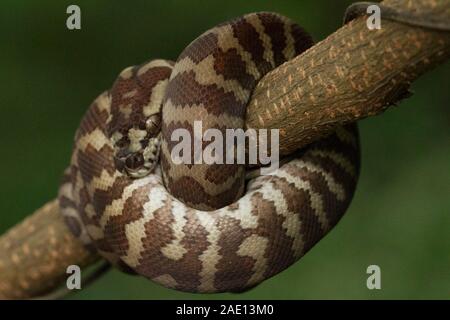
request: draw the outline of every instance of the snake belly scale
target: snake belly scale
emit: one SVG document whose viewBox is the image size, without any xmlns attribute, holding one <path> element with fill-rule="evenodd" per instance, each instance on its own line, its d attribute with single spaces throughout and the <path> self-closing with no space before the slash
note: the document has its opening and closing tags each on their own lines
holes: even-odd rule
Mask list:
<svg viewBox="0 0 450 320">
<path fill-rule="evenodd" d="M 347 208 L 353 196 L 359 172 L 359 143 L 356 125 L 340 126 L 335 133 L 299 151 L 287 162 L 271 173 L 245 181 L 245 167 L 241 165 L 175 165 L 171 160 L 171 133 L 178 128 L 192 129 L 193 120 L 202 120 L 205 128 L 244 128 L 245 107 L 258 80 L 273 68 L 294 57 L 312 45 L 312 40 L 306 32 L 287 18 L 275 13 L 262 12 L 249 14 L 213 28 L 196 39 L 182 52 L 177 61 L 155 60 L 123 70 L 111 89 L 101 94 L 88 109 L 76 134 L 70 167 L 66 170 L 59 192 L 61 211 L 69 228 L 87 247 L 97 251 L 112 263 L 125 271 L 139 274 L 167 287 L 190 292 L 212 292 L 241 291 L 254 286 L 285 269 L 299 259 L 337 223 Z"/>
</svg>

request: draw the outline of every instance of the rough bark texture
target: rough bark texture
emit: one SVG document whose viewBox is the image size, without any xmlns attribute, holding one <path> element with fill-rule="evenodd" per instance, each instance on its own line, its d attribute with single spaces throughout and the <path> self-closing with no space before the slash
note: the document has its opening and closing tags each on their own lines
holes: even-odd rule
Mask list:
<svg viewBox="0 0 450 320">
<path fill-rule="evenodd" d="M 381 113 L 390 105 L 405 97 L 410 83 L 422 74 L 450 57 L 450 32 L 439 31 L 383 20 L 381 30 L 367 30 L 365 17 L 361 17 L 349 23 L 303 54 L 266 75 L 256 88 L 247 112 L 247 126 L 254 128 L 280 128 L 280 153 L 286 154 L 311 142 L 331 132 L 336 126 Z M 16 226 L 0 238 L 0 298 L 28 298 L 45 293 L 58 285 L 65 276 L 67 265 L 77 264 L 83 267 L 98 259 L 97 255 L 89 253 L 72 237 L 59 215 L 57 202 L 54 200 L 35 212 L 32 216 Z M 450 0 L 385 0 L 384 4 L 400 9 L 422 12 L 446 21 L 450 20 Z"/>
<path fill-rule="evenodd" d="M 337 125 L 344 124 L 381 113 L 389 106 L 407 96 L 409 84 L 422 74 L 449 58 L 450 52 L 450 32 L 438 31 L 410 26 L 405 24 L 382 20 L 381 30 L 369 30 L 366 25 L 366 17 L 360 17 L 346 25 L 304 53 L 267 74 L 257 85 L 248 108 L 246 123 L 248 128 L 269 128 L 280 129 L 280 155 L 287 154 L 316 140 L 332 132 Z M 419 0 L 413 1 L 386 1 L 382 4 L 400 8 L 414 7 L 416 11 L 439 16 L 446 12 L 448 21 L 450 17 L 450 2 L 446 0 L 442 1 Z"/>
<path fill-rule="evenodd" d="M 98 260 L 98 256 L 86 250 L 72 235 L 67 228 L 60 214 L 57 200 L 53 200 L 39 209 L 29 217 L 14 227 L 0 238 L 0 299 L 21 299 L 35 297 L 47 293 L 62 283 L 66 276 L 66 270 L 69 265 L 76 264 L 82 268 Z"/>
</svg>

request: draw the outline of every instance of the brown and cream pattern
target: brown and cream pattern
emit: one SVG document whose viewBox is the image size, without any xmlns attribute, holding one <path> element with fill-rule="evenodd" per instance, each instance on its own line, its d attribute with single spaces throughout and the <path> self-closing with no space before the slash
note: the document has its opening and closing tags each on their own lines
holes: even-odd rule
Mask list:
<svg viewBox="0 0 450 320">
<path fill-rule="evenodd" d="M 238 164 L 194 164 L 194 152 L 191 153 L 191 164 L 175 164 L 170 155 L 175 144 L 170 142 L 172 133 L 179 128 L 187 129 L 193 137 L 194 120 L 202 120 L 203 131 L 211 128 L 220 130 L 244 128 L 245 110 L 253 89 L 257 83 L 267 72 L 309 48 L 313 42 L 310 36 L 297 25 L 285 17 L 271 13 L 257 13 L 247 15 L 209 30 L 197 38 L 182 52 L 174 66 L 163 103 L 162 137 L 163 141 L 161 160 L 164 182 L 171 194 L 191 207 L 203 210 L 211 210 L 220 208 L 235 201 L 241 197 L 245 189 L 245 166 Z M 203 150 L 209 144 L 203 142 Z"/>
<path fill-rule="evenodd" d="M 359 170 L 359 146 L 356 125 L 341 127 L 332 135 L 299 151 L 288 161 L 269 175 L 260 176 L 245 182 L 245 167 L 238 165 L 174 165 L 171 161 L 171 132 L 180 127 L 192 130 L 193 121 L 202 119 L 204 127 L 221 129 L 244 127 L 245 108 L 256 82 L 267 72 L 311 46 L 312 40 L 301 28 L 286 18 L 274 13 L 252 13 L 213 28 L 192 42 L 183 52 L 175 63 L 163 60 L 153 60 L 142 65 L 125 69 L 109 91 L 102 93 L 92 104 L 85 115 L 76 134 L 71 164 L 66 171 L 59 193 L 62 212 L 71 231 L 85 244 L 125 271 L 137 273 L 170 288 L 193 292 L 217 292 L 245 290 L 282 271 L 300 258 L 338 222 L 348 206 L 354 192 Z M 158 163 L 158 151 L 161 143 L 161 167 Z"/>
</svg>

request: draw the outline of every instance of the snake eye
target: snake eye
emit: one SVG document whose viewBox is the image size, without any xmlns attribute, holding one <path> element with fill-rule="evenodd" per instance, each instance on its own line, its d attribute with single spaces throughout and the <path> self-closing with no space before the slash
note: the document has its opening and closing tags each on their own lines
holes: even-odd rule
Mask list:
<svg viewBox="0 0 450 320">
<path fill-rule="evenodd" d="M 144 159 L 142 154 L 140 153 L 135 154 L 131 155 L 126 159 L 125 164 L 128 169 L 134 170 L 140 167 L 144 164 Z"/>
<path fill-rule="evenodd" d="M 160 128 L 160 123 L 161 121 L 160 116 L 159 114 L 155 114 L 148 118 L 146 122 L 147 129 L 152 135 L 156 135 L 159 132 Z"/>
</svg>

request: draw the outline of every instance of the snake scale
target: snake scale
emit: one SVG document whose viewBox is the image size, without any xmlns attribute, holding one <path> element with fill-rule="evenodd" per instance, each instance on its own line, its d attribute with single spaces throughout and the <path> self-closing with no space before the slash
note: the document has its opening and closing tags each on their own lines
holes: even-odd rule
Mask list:
<svg viewBox="0 0 450 320">
<path fill-rule="evenodd" d="M 66 170 L 59 192 L 59 200 L 66 223 L 78 239 L 122 270 L 139 274 L 167 287 L 190 292 L 239 292 L 252 287 L 283 270 L 299 259 L 337 223 L 347 208 L 353 195 L 359 171 L 359 143 L 356 125 L 339 127 L 335 133 L 299 151 L 274 172 L 245 181 L 246 166 L 230 164 L 173 164 L 170 153 L 174 145 L 170 138 L 175 129 L 182 128 L 192 131 L 193 120 L 203 120 L 203 129 L 244 128 L 246 106 L 259 79 L 271 70 L 313 45 L 310 36 L 288 18 L 275 13 L 260 12 L 248 14 L 210 29 L 189 44 L 176 61 L 152 60 L 141 65 L 127 68 L 121 72 L 111 89 L 101 94 L 88 109 L 76 133 L 70 167 Z"/>
</svg>

